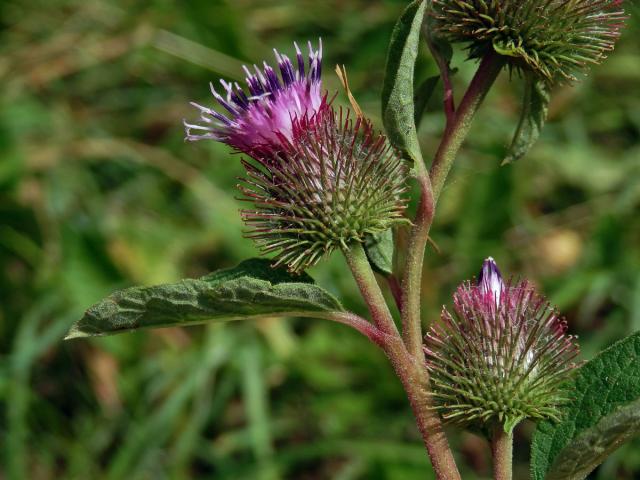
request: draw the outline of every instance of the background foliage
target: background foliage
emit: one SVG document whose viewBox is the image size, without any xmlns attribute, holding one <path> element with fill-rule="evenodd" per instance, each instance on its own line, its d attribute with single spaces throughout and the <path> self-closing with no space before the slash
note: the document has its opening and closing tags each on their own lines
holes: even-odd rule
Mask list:
<svg viewBox="0 0 640 480">
<path fill-rule="evenodd" d="M 345 63 L 355 97 L 378 124 L 384 58 L 392 26 L 406 3 L 399 0 L 277 0 L 104 1 L 98 0 L 11 0 L 0 3 L 0 478 L 15 479 L 325 479 L 422 479 L 429 467 L 402 390 L 382 354 L 346 327 L 322 321 L 276 318 L 249 323 L 165 330 L 62 343 L 62 335 L 87 307 L 118 287 L 174 281 L 232 265 L 257 252 L 243 236 L 234 189 L 240 159 L 215 143 L 184 144 L 181 118 L 195 115 L 187 101 L 209 102 L 207 82 L 220 77 L 241 78 L 241 64 L 272 57 L 271 46 L 292 53 L 291 42 L 322 37 L 325 47 L 325 82 L 331 90 L 339 87 L 331 67 Z M 628 1 L 633 18 L 615 54 L 578 86 L 557 88 L 541 141 L 520 164 L 498 167 L 517 119 L 520 88 L 504 75 L 486 102 L 442 199 L 432 238 L 440 251 L 430 250 L 423 290 L 426 310 L 432 319 L 458 282 L 474 274 L 483 258 L 493 254 L 505 271 L 532 277 L 567 316 L 572 331 L 580 336 L 584 359 L 640 327 L 640 99 L 639 7 Z M 351 309 L 364 309 L 338 255 L 309 272 Z M 489 477 L 489 449 L 478 436 L 451 432 L 467 478 Z M 622 448 L 592 475 L 595 479 L 631 479 L 640 472 L 640 442 Z M 434 150 L 444 122 L 435 97 L 421 124 L 419 134 L 427 159 Z M 531 425 L 523 425 L 516 433 L 517 478 L 525 477 Z M 456 53 L 458 91 L 474 68 Z M 419 64 L 420 79 L 436 72 L 435 66 L 425 53 Z"/>
</svg>

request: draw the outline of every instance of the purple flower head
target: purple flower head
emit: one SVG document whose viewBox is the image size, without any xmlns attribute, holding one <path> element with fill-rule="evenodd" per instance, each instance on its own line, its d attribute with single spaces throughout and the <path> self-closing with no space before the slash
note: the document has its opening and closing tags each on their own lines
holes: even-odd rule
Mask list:
<svg viewBox="0 0 640 480">
<path fill-rule="evenodd" d="M 297 44 L 295 62 L 275 51 L 280 73 L 265 63 L 262 71 L 254 66 L 255 74 L 246 69 L 248 94 L 239 85 L 221 82 L 226 92 L 225 98 L 212 87 L 214 98 L 228 112 L 224 115 L 213 109 L 193 103 L 200 111 L 200 124 L 185 123 L 187 141 L 211 139 L 225 143 L 250 157 L 242 161 L 247 174 L 238 186 L 245 199 L 253 203 L 253 208 L 242 210 L 242 217 L 249 229 L 248 236 L 253 239 L 264 253 L 274 254 L 275 265 L 287 265 L 290 271 L 299 273 L 312 266 L 335 249 L 347 249 L 355 243 L 363 243 L 371 236 L 388 230 L 395 225 L 409 223 L 405 217 L 407 169 L 403 159 L 382 134 L 378 133 L 361 113 L 354 119 L 348 110 L 334 109 L 322 90 L 321 75 L 322 42 L 316 51 L 309 42 L 308 67 Z"/>
<path fill-rule="evenodd" d="M 572 374 L 578 349 L 573 336 L 566 335 L 567 325 L 557 312 L 526 280 L 503 283 L 495 262 L 488 258 L 484 263 L 478 284 L 462 283 L 454 294 L 454 314 L 443 308 L 441 321 L 432 327 L 426 337 L 424 346 L 437 408 L 445 420 L 464 426 L 485 427 L 500 424 L 508 431 L 525 418 L 536 420 L 558 417 L 558 406 L 566 401 L 566 392 L 563 387 Z"/>
<path fill-rule="evenodd" d="M 303 55 L 296 43 L 296 65 L 286 56 L 274 50 L 281 75 L 265 62 L 262 71 L 254 64 L 254 74 L 245 66 L 248 94 L 236 83 L 230 83 L 220 80 L 226 95 L 220 95 L 211 83 L 212 94 L 216 100 L 228 113 L 223 114 L 211 108 L 191 102 L 200 112 L 200 122 L 196 124 L 185 122 L 186 140 L 193 141 L 211 139 L 225 143 L 237 150 L 255 158 L 268 158 L 283 152 L 288 142 L 294 142 L 301 133 L 320 119 L 329 109 L 326 94 L 322 93 L 321 70 L 322 42 L 315 51 L 309 41 L 308 69 L 306 70 Z"/>
</svg>

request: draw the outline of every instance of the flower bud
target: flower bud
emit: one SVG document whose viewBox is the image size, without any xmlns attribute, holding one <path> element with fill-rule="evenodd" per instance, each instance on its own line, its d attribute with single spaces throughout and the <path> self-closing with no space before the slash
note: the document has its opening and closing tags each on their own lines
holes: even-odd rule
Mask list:
<svg viewBox="0 0 640 480">
<path fill-rule="evenodd" d="M 567 400 L 567 392 L 563 387 L 572 375 L 578 350 L 574 337 L 566 334 L 567 325 L 554 308 L 526 281 L 504 283 L 495 262 L 490 258 L 484 262 L 477 284 L 463 283 L 454 294 L 454 314 L 443 309 L 440 322 L 432 326 L 425 339 L 424 347 L 436 407 L 444 420 L 454 424 L 481 429 L 501 425 L 508 433 L 523 419 L 558 419 L 558 407 Z"/>
<path fill-rule="evenodd" d="M 298 132 L 296 141 L 288 143 L 284 137 L 280 139 L 286 147 L 284 152 L 271 158 L 243 162 L 247 172 L 247 178 L 240 186 L 246 200 L 253 201 L 255 208 L 243 211 L 243 219 L 251 229 L 248 236 L 254 239 L 264 253 L 276 252 L 276 264 L 286 264 L 291 271 L 299 272 L 315 264 L 320 258 L 338 248 L 348 248 L 352 242 L 364 242 L 366 236 L 385 231 L 395 224 L 409 222 L 404 217 L 407 172 L 405 164 L 383 135 L 376 133 L 369 121 L 363 118 L 351 119 L 350 114 L 331 110 L 320 121 L 303 129 L 294 121 L 293 130 Z"/>
<path fill-rule="evenodd" d="M 491 297 L 497 305 L 500 303 L 502 292 L 505 288 L 500 271 L 492 257 L 488 257 L 484 262 L 478 278 L 478 285 L 481 292 Z"/>
<path fill-rule="evenodd" d="M 626 18 L 621 0 L 433 0 L 431 13 L 437 33 L 453 43 L 459 42 L 467 44 L 471 58 L 481 58 L 492 50 L 506 57 L 511 68 L 531 71 L 550 82 L 576 80 L 575 73 L 586 70 L 590 64 L 599 63 L 614 46 Z"/>
</svg>

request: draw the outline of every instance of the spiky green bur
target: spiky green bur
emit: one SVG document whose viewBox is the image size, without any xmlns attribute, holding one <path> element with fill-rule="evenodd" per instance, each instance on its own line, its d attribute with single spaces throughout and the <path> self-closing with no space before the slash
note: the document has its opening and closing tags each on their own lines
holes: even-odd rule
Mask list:
<svg viewBox="0 0 640 480">
<path fill-rule="evenodd" d="M 578 349 L 573 337 L 566 335 L 566 324 L 544 298 L 536 293 L 531 285 L 525 281 L 504 284 L 495 263 L 489 258 L 484 264 L 479 283 L 475 286 L 469 282 L 462 284 L 454 295 L 454 315 L 443 309 L 441 322 L 433 326 L 425 339 L 424 346 L 436 406 L 445 422 L 483 430 L 500 424 L 508 433 L 523 419 L 557 419 L 559 406 L 566 402 L 568 393 L 563 387 L 572 374 Z"/>
<path fill-rule="evenodd" d="M 550 82 L 576 80 L 575 73 L 586 71 L 590 64 L 600 63 L 613 48 L 626 18 L 622 5 L 623 0 L 432 0 L 432 14 L 435 20 L 435 27 L 439 35 L 452 42 L 467 43 L 471 58 L 481 58 L 492 50 L 509 57 L 509 66 L 518 70 L 530 70 Z"/>
<path fill-rule="evenodd" d="M 248 175 L 240 187 L 246 198 L 254 203 L 254 209 L 243 210 L 243 219 L 250 228 L 248 236 L 254 239 L 264 253 L 276 252 L 276 265 L 286 264 L 292 272 L 300 272 L 313 265 L 336 248 L 348 248 L 352 242 L 363 242 L 368 235 L 384 232 L 394 225 L 408 222 L 404 217 L 407 173 L 405 164 L 383 135 L 376 133 L 368 120 L 360 118 L 352 120 L 348 114 L 331 110 L 311 128 L 300 134 L 295 143 L 288 144 L 284 153 L 268 159 L 243 162 Z"/>
</svg>

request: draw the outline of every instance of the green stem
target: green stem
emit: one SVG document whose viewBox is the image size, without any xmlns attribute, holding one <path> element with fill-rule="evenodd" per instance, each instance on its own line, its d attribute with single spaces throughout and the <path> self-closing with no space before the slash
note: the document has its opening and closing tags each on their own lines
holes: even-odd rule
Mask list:
<svg viewBox="0 0 640 480">
<path fill-rule="evenodd" d="M 419 359 L 423 358 L 422 348 L 421 301 L 421 290 L 424 254 L 434 213 L 434 200 L 429 176 L 423 164 L 422 168 L 418 168 L 417 177 L 420 186 L 421 194 L 409 241 L 402 285 L 401 313 L 403 338 L 409 352 L 414 358 Z"/>
<path fill-rule="evenodd" d="M 449 122 L 431 167 L 430 172 L 434 200 L 436 204 L 441 193 L 448 174 L 464 140 L 468 134 L 474 117 L 478 109 L 497 77 L 505 63 L 504 57 L 492 51 L 483 58 L 474 77 L 456 111 L 452 122 Z"/>
<path fill-rule="evenodd" d="M 420 430 L 431 459 L 438 479 L 456 479 L 460 478 L 439 417 L 432 407 L 428 384 L 428 372 L 424 366 L 424 359 L 422 351 L 422 332 L 420 308 L 423 260 L 437 201 L 444 185 L 447 176 L 462 144 L 468 133 L 474 116 L 505 63 L 497 54 L 489 54 L 482 61 L 457 111 L 450 117 L 442 140 L 428 175 L 424 165 L 416 165 L 417 177 L 421 191 L 421 195 L 416 216 L 410 237 L 402 286 L 402 312 L 403 338 L 406 349 L 406 355 L 400 355 L 402 348 L 388 339 L 385 350 L 391 361 L 406 390 Z"/>
<path fill-rule="evenodd" d="M 376 327 L 385 335 L 400 336 L 387 304 L 381 291 L 362 245 L 354 242 L 348 249 L 343 249 L 346 260 L 362 295 L 369 309 Z"/>
<path fill-rule="evenodd" d="M 498 425 L 493 432 L 491 443 L 494 469 L 494 480 L 512 480 L 513 437 L 512 433 L 506 434 L 502 425 Z"/>
<path fill-rule="evenodd" d="M 420 310 L 422 275 L 424 254 L 435 211 L 435 207 L 447 176 L 460 148 L 470 129 L 473 118 L 487 93 L 493 84 L 504 64 L 502 57 L 494 53 L 490 53 L 482 60 L 474 77 L 457 110 L 449 121 L 429 173 L 422 164 L 416 164 L 417 176 L 421 191 L 421 195 L 408 246 L 406 264 L 402 284 L 402 316 L 403 338 L 411 355 L 418 359 L 422 358 L 422 330 Z"/>
<path fill-rule="evenodd" d="M 391 362 L 397 375 L 400 379 L 406 392 L 420 432 L 431 461 L 435 475 L 436 480 L 461 480 L 460 475 L 440 418 L 432 403 L 432 396 L 429 390 L 429 375 L 424 360 L 418 360 L 411 356 L 406 349 L 401 338 L 388 339 L 385 351 Z"/>
<path fill-rule="evenodd" d="M 374 322 L 381 334 L 379 343 L 388 357 L 406 392 L 438 480 L 461 480 L 439 417 L 432 406 L 430 394 L 428 390 L 428 373 L 423 359 L 417 359 L 409 353 L 396 327 L 388 307 L 361 244 L 352 244 L 349 249 L 342 250 L 363 297 L 366 302 Z"/>
</svg>

